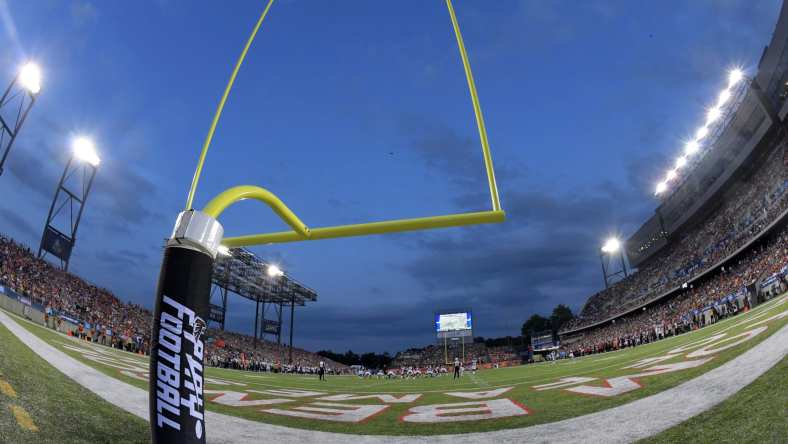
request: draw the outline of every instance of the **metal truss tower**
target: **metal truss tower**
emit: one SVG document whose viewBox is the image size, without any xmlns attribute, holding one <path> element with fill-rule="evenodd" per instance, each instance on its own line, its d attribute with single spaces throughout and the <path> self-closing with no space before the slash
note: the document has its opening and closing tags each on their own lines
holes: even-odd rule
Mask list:
<svg viewBox="0 0 788 444">
<path fill-rule="evenodd" d="M 49 254 L 59 259 L 62 270 L 67 271 L 70 259 L 76 240 L 76 235 L 82 216 L 85 204 L 90 193 L 97 169 L 97 164 L 80 160 L 76 152 L 69 160 L 58 184 L 46 221 L 38 252 L 38 258 L 44 258 Z"/>
<path fill-rule="evenodd" d="M 0 99 L 0 175 L 2 175 L 6 159 L 36 99 L 40 88 L 38 68 L 33 65 L 26 65 L 14 79 L 5 91 Z"/>
</svg>

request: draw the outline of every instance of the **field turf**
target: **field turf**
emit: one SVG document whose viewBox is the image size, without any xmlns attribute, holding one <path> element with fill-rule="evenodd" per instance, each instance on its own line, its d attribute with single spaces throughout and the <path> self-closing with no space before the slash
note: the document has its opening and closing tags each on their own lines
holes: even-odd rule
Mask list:
<svg viewBox="0 0 788 444">
<path fill-rule="evenodd" d="M 33 353 L 0 323 L 0 443 L 85 442 L 145 442 L 149 440 L 147 422 L 110 404 L 70 379 Z"/>
<path fill-rule="evenodd" d="M 571 360 L 481 371 L 474 375 L 467 373 L 457 382 L 449 376 L 403 380 L 363 379 L 353 376 L 336 376 L 322 382 L 313 376 L 283 375 L 208 368 L 206 389 L 224 393 L 206 393 L 207 409 L 252 420 L 298 428 L 357 434 L 426 435 L 490 431 L 553 422 L 617 406 L 666 390 L 723 364 L 759 343 L 788 323 L 788 317 L 774 317 L 788 310 L 784 297 L 704 329 L 634 348 Z M 0 371 L 9 376 L 14 371 L 20 399 L 31 399 L 27 407 L 40 430 L 60 430 L 58 423 L 83 424 L 75 433 L 111 433 L 122 425 L 124 440 L 144 440 L 147 427 L 144 422 L 109 405 L 64 377 L 35 355 L 25 351 L 24 346 L 0 326 Z M 776 367 L 741 392 L 712 410 L 652 438 L 650 442 L 669 442 L 705 437 L 732 438 L 721 430 L 715 434 L 704 435 L 703 430 L 730 427 L 737 416 L 753 417 L 763 410 L 770 427 L 752 426 L 746 433 L 750 441 L 769 441 L 786 430 L 785 420 L 786 363 L 784 358 Z M 137 387 L 147 389 L 147 358 L 76 340 L 15 317 L 15 321 L 37 336 L 74 358 L 106 374 Z M 497 389 L 509 389 L 503 393 L 481 398 L 481 402 L 493 399 L 509 399 L 528 413 L 492 419 L 413 423 L 405 420 L 413 407 L 474 401 L 450 393 L 491 391 Z M 341 394 L 363 395 L 386 394 L 396 397 L 420 394 L 414 402 L 388 404 L 379 398 L 355 400 L 328 401 L 336 406 L 386 405 L 385 410 L 358 423 L 336 422 L 331 420 L 293 417 L 282 413 L 318 407 L 310 404 L 327 402 L 318 398 Z M 597 378 L 584 385 L 605 388 L 605 379 L 637 374 L 651 367 L 708 359 L 698 366 L 634 379 L 639 387 L 616 396 L 604 397 L 568 391 L 582 384 L 540 391 L 533 386 L 554 383 L 567 376 Z M 0 433 L 30 433 L 14 431 L 5 406 L 0 415 Z M 658 363 L 643 364 L 640 368 L 627 368 L 645 359 L 665 356 L 680 347 L 685 349 Z M 285 403 L 274 405 L 243 405 L 251 400 L 285 399 Z M 63 412 L 62 399 L 69 401 L 67 420 L 46 412 Z M 707 345 L 711 352 L 703 357 L 686 357 Z M 759 333 L 747 339 L 736 335 L 756 329 Z M 35 381 L 58 381 L 56 390 Z M 216 402 L 229 399 L 242 400 L 236 406 Z M 284 389 L 317 393 L 276 392 Z M 721 334 L 708 345 L 701 342 Z M 739 339 L 741 343 L 717 352 Z M 15 347 L 7 354 L 3 347 Z M 27 374 L 19 369 L 31 369 Z"/>
</svg>

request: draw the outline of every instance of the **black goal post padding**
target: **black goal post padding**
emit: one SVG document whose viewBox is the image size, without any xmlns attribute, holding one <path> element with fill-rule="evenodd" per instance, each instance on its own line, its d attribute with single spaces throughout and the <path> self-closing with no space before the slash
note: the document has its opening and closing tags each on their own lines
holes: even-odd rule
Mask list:
<svg viewBox="0 0 788 444">
<path fill-rule="evenodd" d="M 183 444 L 188 443 L 206 443 L 204 414 L 205 404 L 203 393 L 204 383 L 204 347 L 203 334 L 207 326 L 211 281 L 214 260 L 209 254 L 176 244 L 165 247 L 156 297 L 151 344 L 149 387 L 150 421 L 153 443 Z"/>
</svg>

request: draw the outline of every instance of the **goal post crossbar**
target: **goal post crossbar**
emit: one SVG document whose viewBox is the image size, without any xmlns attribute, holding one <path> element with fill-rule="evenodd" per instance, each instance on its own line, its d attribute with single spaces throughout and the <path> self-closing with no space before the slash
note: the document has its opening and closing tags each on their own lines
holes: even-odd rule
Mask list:
<svg viewBox="0 0 788 444">
<path fill-rule="evenodd" d="M 229 206 L 241 200 L 252 199 L 266 203 L 279 217 L 291 227 L 292 231 L 266 233 L 224 238 L 222 243 L 229 248 L 255 245 L 389 233 L 492 223 L 499 223 L 505 221 L 505 214 L 501 206 L 486 129 L 476 88 L 467 53 L 453 6 L 451 0 L 446 0 L 447 6 L 467 81 L 481 146 L 491 201 L 492 209 L 487 211 L 455 214 L 407 219 L 400 219 L 358 224 L 325 227 L 310 229 L 274 194 L 264 188 L 246 185 L 229 188 L 210 201 L 203 211 L 216 219 Z M 269 0 L 250 36 L 235 66 L 213 119 L 209 132 L 203 145 L 188 196 L 186 210 L 191 209 L 196 190 L 210 144 L 225 103 L 243 61 L 273 2 Z"/>
</svg>

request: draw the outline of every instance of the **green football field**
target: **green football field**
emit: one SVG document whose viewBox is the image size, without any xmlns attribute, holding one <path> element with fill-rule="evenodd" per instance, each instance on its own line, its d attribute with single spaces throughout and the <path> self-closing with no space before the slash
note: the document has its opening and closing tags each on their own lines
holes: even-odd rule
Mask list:
<svg viewBox="0 0 788 444">
<path fill-rule="evenodd" d="M 364 379 L 354 376 L 336 376 L 320 382 L 313 376 L 282 375 L 209 368 L 206 372 L 206 409 L 251 420 L 297 428 L 358 434 L 427 435 L 490 431 L 552 422 L 615 407 L 671 388 L 722 365 L 763 341 L 788 323 L 788 305 L 784 295 L 753 310 L 691 333 L 626 350 L 556 362 L 480 371 L 474 375 L 467 371 L 459 381 L 447 376 L 413 379 Z M 148 358 L 76 340 L 12 316 L 24 328 L 68 355 L 114 378 L 140 388 L 147 389 Z M 22 401 L 30 390 L 38 394 L 26 401 L 31 419 L 43 431 L 53 419 L 47 413 L 47 391 L 36 385 L 25 368 L 46 367 L 61 378 L 67 379 L 33 355 L 0 325 L 0 370 L 10 385 L 17 385 L 17 397 Z M 75 406 L 69 409 L 75 418 L 83 408 L 97 424 L 86 424 L 83 433 L 115 423 L 135 430 L 123 436 L 130 441 L 144 440 L 146 426 L 143 421 L 107 403 L 74 383 L 76 387 L 67 393 L 52 393 L 53 397 L 65 398 Z M 786 394 L 784 360 L 767 374 L 777 387 L 762 388 L 764 402 L 757 406 L 784 412 L 784 396 L 765 401 L 773 389 Z M 0 415 L 0 438 L 15 428 L 9 406 L 4 408 Z M 762 433 L 775 433 L 771 426 L 785 432 L 785 422 L 758 428 Z M 695 429 L 684 432 L 678 427 L 663 439 L 670 442 Z M 737 396 L 715 408 L 725 415 L 728 402 L 737 410 Z M 9 398 L 0 393 L 0 400 L 10 405 Z"/>
</svg>

